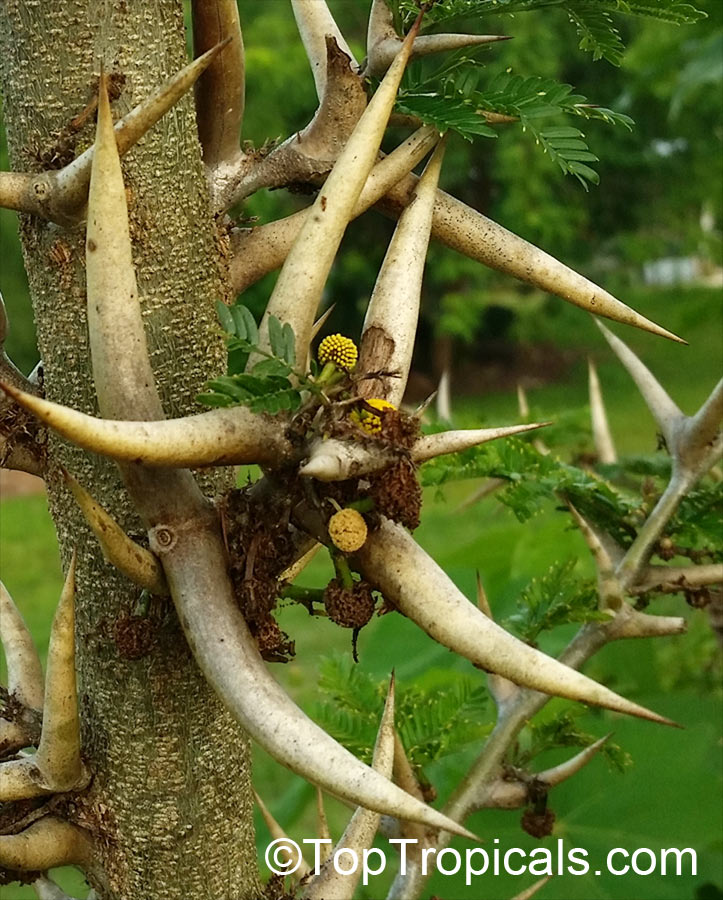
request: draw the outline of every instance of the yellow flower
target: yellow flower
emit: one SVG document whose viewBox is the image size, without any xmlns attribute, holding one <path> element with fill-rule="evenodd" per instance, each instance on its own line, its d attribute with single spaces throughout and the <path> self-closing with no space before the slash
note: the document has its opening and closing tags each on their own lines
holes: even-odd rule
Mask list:
<svg viewBox="0 0 723 900">
<path fill-rule="evenodd" d="M 328 528 L 329 535 L 334 545 L 344 552 L 354 552 L 362 547 L 367 537 L 367 526 L 365 520 L 357 510 L 350 508 L 340 510 L 333 515 L 329 521 Z"/>
<path fill-rule="evenodd" d="M 318 359 L 320 364 L 334 363 L 338 369 L 348 372 L 352 370 L 357 362 L 358 352 L 355 343 L 349 338 L 340 334 L 326 336 L 321 342 L 318 349 Z"/>
<path fill-rule="evenodd" d="M 360 407 L 351 411 L 349 418 L 352 422 L 370 434 L 376 434 L 380 433 L 382 426 L 382 418 L 364 407 Z M 395 410 L 396 408 L 392 403 L 380 398 L 373 398 L 364 401 L 369 406 L 380 411 L 391 409 Z"/>
</svg>

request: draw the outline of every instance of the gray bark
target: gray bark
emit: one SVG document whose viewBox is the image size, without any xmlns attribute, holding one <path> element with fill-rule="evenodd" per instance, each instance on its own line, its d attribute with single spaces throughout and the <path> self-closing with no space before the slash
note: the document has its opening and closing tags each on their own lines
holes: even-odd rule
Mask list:
<svg viewBox="0 0 723 900">
<path fill-rule="evenodd" d="M 77 821 L 96 834 L 100 858 L 88 877 L 102 900 L 192 900 L 258 897 L 259 887 L 251 812 L 249 742 L 211 692 L 190 655 L 169 600 L 153 598 L 145 621 L 134 618 L 140 593 L 105 563 L 58 473 L 58 463 L 67 467 L 134 537 L 146 540 L 114 466 L 50 438 L 48 484 L 50 504 L 65 564 L 73 547 L 78 548 L 77 644 L 84 754 L 95 775 L 89 790 L 78 798 Z M 100 64 L 125 77 L 123 91 L 112 107 L 117 119 L 185 62 L 185 43 L 181 0 L 4 0 L 0 5 L 0 68 L 12 169 L 41 172 L 55 152 L 70 158 L 93 142 L 93 116 L 67 147 L 68 123 L 92 99 Z M 124 159 L 135 264 L 152 360 L 167 416 L 199 411 L 193 400 L 205 380 L 223 369 L 224 349 L 212 302 L 223 295 L 220 244 L 210 213 L 191 97 L 186 97 Z M 87 412 L 97 412 L 88 356 L 83 259 L 84 228 L 64 229 L 32 217 L 21 217 L 20 231 L 32 295 L 48 398 Z M 221 492 L 229 478 L 203 476 L 209 494 Z"/>
</svg>

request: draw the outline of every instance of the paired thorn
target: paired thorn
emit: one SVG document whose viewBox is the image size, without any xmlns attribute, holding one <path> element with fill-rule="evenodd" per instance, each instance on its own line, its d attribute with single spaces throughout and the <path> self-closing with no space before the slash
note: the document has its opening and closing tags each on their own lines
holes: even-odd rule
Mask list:
<svg viewBox="0 0 723 900">
<path fill-rule="evenodd" d="M 80 728 L 76 686 L 74 624 L 75 552 L 70 564 L 52 626 L 49 646 L 43 710 L 43 722 L 39 745 L 35 754 L 0 764 L 0 801 L 16 800 L 79 789 L 87 785 L 88 775 L 81 761 L 80 750 Z"/>
<path fill-rule="evenodd" d="M 385 399 L 398 407 L 401 403 L 410 370 L 419 315 L 422 285 L 436 192 L 447 140 L 443 137 L 429 161 L 419 182 L 414 201 L 403 212 L 390 242 L 368 305 L 361 342 L 358 371 L 363 375 L 373 372 L 399 372 L 399 377 L 382 377 L 363 380 L 360 385 L 361 396 Z"/>
<path fill-rule="evenodd" d="M 490 620 L 467 600 L 445 573 L 415 542 L 403 528 L 384 519 L 380 528 L 371 534 L 356 555 L 359 572 L 404 614 L 440 643 L 484 669 L 503 676 L 517 684 L 550 694 L 597 705 L 664 724 L 674 724 L 670 720 L 625 699 L 573 669 L 520 641 Z"/>
<path fill-rule="evenodd" d="M 80 220 L 87 197 L 94 147 L 91 147 L 59 172 L 46 172 L 36 175 L 21 173 L 0 173 L 0 206 L 39 216 L 62 225 L 72 225 Z M 119 153 L 123 155 L 170 109 L 175 105 L 211 62 L 222 46 L 217 45 L 171 77 L 148 98 L 140 103 L 115 125 Z"/>
<path fill-rule="evenodd" d="M 617 462 L 617 454 L 609 425 L 597 371 L 593 360 L 589 358 L 588 363 L 589 385 L 589 397 L 593 438 L 595 448 L 599 461 L 604 464 L 612 464 Z"/>
<path fill-rule="evenodd" d="M 110 515 L 67 471 L 63 469 L 63 476 L 86 521 L 99 542 L 104 558 L 130 580 L 152 594 L 166 597 L 170 591 L 161 565 L 156 556 L 130 538 Z"/>
<path fill-rule="evenodd" d="M 529 790 L 531 783 L 544 788 L 552 788 L 568 780 L 580 771 L 594 758 L 611 736 L 610 732 L 569 759 L 558 765 L 538 773 L 515 773 L 515 780 L 499 777 L 494 781 L 483 786 L 472 807 L 474 811 L 484 808 L 518 809 L 529 803 Z"/>
<path fill-rule="evenodd" d="M 299 468 L 299 474 L 306 477 L 312 477 L 322 481 L 334 481 L 346 479 L 377 471 L 398 459 L 392 450 L 370 449 L 362 445 L 335 439 L 317 442 L 312 448 L 308 461 Z M 450 453 L 458 452 L 497 439 L 507 437 L 543 427 L 550 423 L 535 423 L 530 424 L 487 429 L 457 430 L 423 436 L 417 440 L 410 451 L 412 461 L 419 463 Z"/>
<path fill-rule="evenodd" d="M 385 0 L 374 0 L 370 13 L 367 35 L 367 57 L 365 75 L 381 76 L 392 62 L 402 42 L 394 27 L 393 16 L 390 8 Z M 467 47 L 508 40 L 510 36 L 459 34 L 436 34 L 416 37 L 411 54 L 412 58 L 439 52 L 459 50 Z"/>
</svg>

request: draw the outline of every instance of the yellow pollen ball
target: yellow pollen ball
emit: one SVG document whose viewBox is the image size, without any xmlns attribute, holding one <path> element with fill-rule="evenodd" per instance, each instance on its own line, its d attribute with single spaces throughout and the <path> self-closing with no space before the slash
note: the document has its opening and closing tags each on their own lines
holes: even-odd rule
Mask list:
<svg viewBox="0 0 723 900">
<path fill-rule="evenodd" d="M 346 508 L 334 514 L 329 521 L 328 528 L 329 535 L 334 545 L 344 552 L 354 552 L 362 547 L 367 537 L 367 525 L 361 514 L 356 509 Z"/>
<path fill-rule="evenodd" d="M 323 365 L 331 361 L 340 369 L 348 372 L 352 370 L 356 364 L 358 355 L 357 347 L 351 339 L 341 334 L 335 334 L 325 337 L 321 342 L 318 349 L 318 360 Z"/>
<path fill-rule="evenodd" d="M 368 433 L 373 435 L 381 432 L 382 424 L 382 418 L 364 407 L 352 410 L 349 416 L 350 420 Z M 364 401 L 367 405 L 380 411 L 391 409 L 395 410 L 397 408 L 392 403 L 380 398 L 373 398 Z"/>
</svg>

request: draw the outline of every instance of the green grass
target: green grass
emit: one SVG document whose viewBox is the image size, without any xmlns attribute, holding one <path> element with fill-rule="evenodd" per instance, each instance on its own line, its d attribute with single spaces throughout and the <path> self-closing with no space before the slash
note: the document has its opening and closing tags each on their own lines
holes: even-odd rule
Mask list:
<svg viewBox="0 0 723 900">
<path fill-rule="evenodd" d="M 595 710 L 583 712 L 580 727 L 598 736 L 614 729 L 616 739 L 636 762 L 624 775 L 612 771 L 598 758 L 585 771 L 553 793 L 550 802 L 558 817 L 555 836 L 540 845 L 554 847 L 556 838 L 586 849 L 597 865 L 611 847 L 693 847 L 699 855 L 697 877 L 558 876 L 538 897 L 574 900 L 604 898 L 659 900 L 694 897 L 704 884 L 721 886 L 721 764 L 718 748 L 721 707 L 719 691 L 712 690 L 697 661 L 710 655 L 713 640 L 704 613 L 688 610 L 680 598 L 668 598 L 652 611 L 687 615 L 691 633 L 679 639 L 611 645 L 589 663 L 585 671 L 620 692 L 684 724 L 685 730 L 673 730 Z M 450 485 L 442 495 L 428 490 L 418 539 L 471 599 L 474 595 L 476 570 L 480 571 L 497 619 L 512 615 L 521 587 L 556 561 L 576 557 L 581 571 L 592 572 L 585 545 L 565 517 L 550 508 L 523 526 L 491 496 L 459 513 L 456 507 L 478 487 L 473 482 Z M 616 331 L 638 351 L 685 411 L 691 412 L 704 400 L 720 370 L 720 309 L 708 291 L 642 293 L 624 300 L 690 340 L 688 349 L 617 327 Z M 42 654 L 46 649 L 50 619 L 62 582 L 52 527 L 43 497 L 7 499 L 0 506 L 0 551 L 5 582 L 24 613 Z M 381 680 L 395 667 L 399 685 L 450 668 L 484 679 L 471 665 L 435 644 L 402 616 L 390 615 L 373 621 L 359 636 L 360 666 Z M 574 331 L 567 310 L 559 316 L 557 340 L 595 353 L 618 448 L 625 452 L 651 451 L 655 443 L 655 427 L 631 383 L 588 319 L 573 310 Z M 330 653 L 351 654 L 349 634 L 321 619 L 312 619 L 299 607 L 288 607 L 281 613 L 281 625 L 297 642 L 297 659 L 272 671 L 299 703 L 312 714 L 318 701 L 317 679 L 319 660 Z M 296 840 L 316 834 L 312 789 L 257 749 L 254 756 L 254 782 L 279 820 Z M 523 889 L 536 878 L 485 875 L 469 889 L 457 878 L 435 877 L 428 891 L 446 897 L 503 898 Z M 519 827 L 520 812 L 485 811 L 474 816 L 469 826 L 485 837 L 487 846 L 532 848 L 535 844 Z M 535 413 L 549 415 L 587 402 L 586 377 L 582 361 L 566 384 L 547 385 L 529 394 Z M 516 421 L 516 399 L 508 393 L 455 403 L 455 414 L 462 423 Z M 467 745 L 453 756 L 431 765 L 428 772 L 443 799 L 479 748 Z M 303 584 L 323 585 L 330 575 L 329 563 L 321 553 L 302 576 Z M 542 648 L 556 654 L 575 628 L 569 625 L 543 637 Z M 331 800 L 328 805 L 333 834 L 339 836 L 349 815 L 343 806 Z M 66 869 L 58 877 L 74 896 L 84 896 L 81 877 Z M 34 896 L 30 888 L 0 887 L 1 900 L 23 900 Z M 362 896 L 374 899 L 385 893 L 382 877 Z M 543 767 L 566 756 L 556 751 L 533 765 Z M 269 837 L 258 820 L 258 843 L 261 851 Z M 565 707 L 561 701 L 552 701 L 543 714 Z"/>
</svg>

